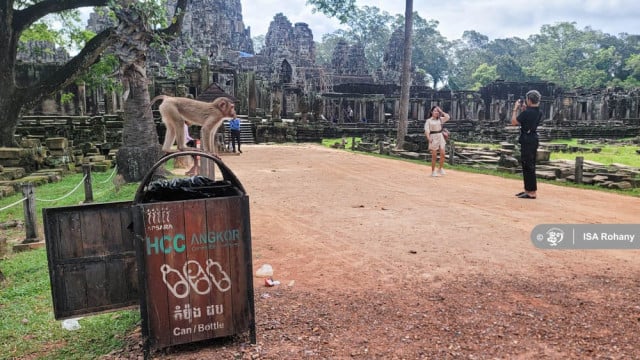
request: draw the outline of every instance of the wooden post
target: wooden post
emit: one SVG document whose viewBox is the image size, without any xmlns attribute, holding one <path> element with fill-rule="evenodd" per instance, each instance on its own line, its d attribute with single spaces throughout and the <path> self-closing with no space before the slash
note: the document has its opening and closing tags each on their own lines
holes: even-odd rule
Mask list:
<svg viewBox="0 0 640 360">
<path fill-rule="evenodd" d="M 455 145 L 453 141 L 450 141 L 450 143 L 449 162 L 450 165 L 455 165 Z"/>
<path fill-rule="evenodd" d="M 576 157 L 575 164 L 575 174 L 574 172 L 575 179 L 575 183 L 578 184 L 582 184 L 583 182 L 583 165 L 584 157 L 580 156 Z"/>
<path fill-rule="evenodd" d="M 84 164 L 82 165 L 84 177 L 84 186 L 85 198 L 84 203 L 92 203 L 93 201 L 92 185 L 91 174 L 91 165 L 89 164 Z"/>
<path fill-rule="evenodd" d="M 384 148 L 384 143 L 385 142 L 381 141 L 378 143 L 379 147 L 379 154 L 383 154 Z"/>
<path fill-rule="evenodd" d="M 352 151 L 355 150 L 355 137 L 352 137 L 351 149 Z"/>
<path fill-rule="evenodd" d="M 39 241 L 37 231 L 36 204 L 35 196 L 34 191 L 34 187 L 32 183 L 22 184 L 22 189 L 23 195 L 26 199 L 23 204 L 25 223 L 26 237 L 22 243 L 27 244 Z"/>
</svg>

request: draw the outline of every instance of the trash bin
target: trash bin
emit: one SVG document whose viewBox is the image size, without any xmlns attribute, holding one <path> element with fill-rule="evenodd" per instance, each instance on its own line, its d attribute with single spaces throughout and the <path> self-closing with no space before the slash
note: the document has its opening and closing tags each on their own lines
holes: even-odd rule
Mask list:
<svg viewBox="0 0 640 360">
<path fill-rule="evenodd" d="M 249 332 L 250 342 L 255 343 L 255 312 L 254 307 L 249 202 L 246 192 L 234 174 L 218 157 L 199 151 L 183 151 L 166 155 L 156 163 L 142 181 L 136 193 L 132 213 L 135 233 L 137 238 L 136 253 L 139 270 L 140 300 L 143 335 L 147 352 L 165 347 Z M 169 181 L 150 181 L 156 169 L 174 157 L 186 155 L 200 156 L 202 161 L 213 160 L 222 175 L 222 181 L 201 177 Z"/>
</svg>

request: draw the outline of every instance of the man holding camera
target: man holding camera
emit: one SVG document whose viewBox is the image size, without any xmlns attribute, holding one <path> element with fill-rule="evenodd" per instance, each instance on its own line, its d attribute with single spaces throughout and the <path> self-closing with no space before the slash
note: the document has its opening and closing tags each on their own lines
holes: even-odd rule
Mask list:
<svg viewBox="0 0 640 360">
<path fill-rule="evenodd" d="M 537 195 L 536 162 L 537 149 L 539 144 L 537 130 L 537 128 L 542 118 L 542 114 L 539 108 L 541 98 L 541 94 L 535 90 L 531 90 L 526 93 L 525 99 L 518 99 L 514 105 L 511 121 L 511 124 L 515 126 L 520 125 L 520 131 L 519 142 L 521 146 L 521 157 L 524 185 L 524 191 L 515 195 L 519 198 L 528 199 L 536 199 Z"/>
</svg>

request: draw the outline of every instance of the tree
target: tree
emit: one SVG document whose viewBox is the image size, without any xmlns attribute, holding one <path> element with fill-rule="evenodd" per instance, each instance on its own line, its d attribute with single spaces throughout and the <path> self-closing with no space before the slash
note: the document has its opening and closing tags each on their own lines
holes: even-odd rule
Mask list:
<svg viewBox="0 0 640 360">
<path fill-rule="evenodd" d="M 476 81 L 476 83 L 471 90 L 478 90 L 482 87 L 497 79 L 498 75 L 496 68 L 498 67 L 495 65 L 491 66 L 485 63 L 483 63 L 476 69 L 472 75 L 472 79 Z"/>
<path fill-rule="evenodd" d="M 413 14 L 412 57 L 412 66 L 417 70 L 423 70 L 430 76 L 433 83 L 433 87 L 436 88 L 438 83 L 443 83 L 449 69 L 449 65 L 446 54 L 451 45 L 440 33 L 437 29 L 438 21 L 434 20 L 427 21 L 416 13 Z M 404 18 L 397 19 L 404 23 Z"/>
<path fill-rule="evenodd" d="M 403 149 L 404 143 L 404 139 L 407 133 L 410 89 L 411 77 L 410 71 L 411 67 L 413 15 L 413 0 L 406 0 L 405 11 L 405 25 L 404 34 L 403 57 L 400 104 L 399 105 L 400 108 L 398 125 L 397 130 L 397 138 L 396 149 L 400 150 Z"/>
<path fill-rule="evenodd" d="M 28 85 L 16 83 L 16 69 L 18 45 L 22 34 L 47 15 L 59 13 L 87 6 L 106 6 L 110 0 L 83 0 L 71 1 L 49 0 L 27 2 L 11 0 L 1 0 L 0 5 L 0 85 L 0 141 L 0 147 L 18 147 L 14 137 L 21 111 L 40 102 L 48 95 L 71 84 L 82 73 L 98 60 L 101 53 L 116 41 L 114 28 L 106 29 L 88 41 L 84 47 L 78 54 L 57 70 L 38 82 Z"/>
<path fill-rule="evenodd" d="M 124 180 L 130 182 L 141 180 L 158 159 L 163 155 L 150 108 L 149 83 L 147 77 L 146 57 L 151 43 L 158 36 L 162 37 L 173 36 L 181 27 L 187 0 L 177 1 L 173 19 L 169 27 L 158 30 L 152 30 L 154 21 L 158 22 L 164 20 L 164 9 L 161 4 L 154 1 L 143 1 L 125 0 L 122 7 L 115 10 L 116 17 L 120 20 L 117 33 L 119 39 L 118 46 L 113 49 L 113 53 L 120 61 L 120 71 L 125 87 L 126 99 L 124 105 L 124 123 L 122 131 L 122 144 L 118 150 L 116 160 L 118 167 L 118 173 L 123 176 Z"/>
<path fill-rule="evenodd" d="M 393 18 L 386 10 L 381 12 L 379 8 L 373 7 L 365 6 L 361 8 L 357 8 L 352 12 L 354 16 L 348 19 L 346 23 L 349 27 L 349 31 L 344 32 L 344 37 L 354 43 L 360 44 L 364 47 L 369 73 L 373 73 L 382 66 L 382 60 L 384 56 L 384 50 L 388 43 L 391 36 L 391 26 Z"/>
<path fill-rule="evenodd" d="M 346 23 L 351 16 L 352 18 L 355 7 L 355 0 L 307 0 L 307 4 L 314 6 L 313 12 L 319 11 L 330 17 L 334 17 L 338 19 L 341 23 Z"/>
<path fill-rule="evenodd" d="M 587 28 L 583 31 L 576 28 L 575 23 L 564 22 L 552 26 L 548 25 L 542 26 L 540 34 L 532 36 L 533 47 L 535 50 L 532 55 L 531 73 L 545 80 L 552 81 L 561 86 L 567 88 L 582 87 L 589 88 L 603 86 L 613 78 L 608 74 L 609 69 L 598 68 L 596 64 L 604 58 L 597 55 L 603 49 L 599 42 L 602 37 L 601 33 Z M 601 67 L 609 68 L 609 64 Z"/>
</svg>

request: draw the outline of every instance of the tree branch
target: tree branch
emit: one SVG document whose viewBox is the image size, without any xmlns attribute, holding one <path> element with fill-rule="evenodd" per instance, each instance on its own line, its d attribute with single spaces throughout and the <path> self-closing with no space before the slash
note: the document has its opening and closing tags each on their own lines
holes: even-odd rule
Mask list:
<svg viewBox="0 0 640 360">
<path fill-rule="evenodd" d="M 49 14 L 70 10 L 82 7 L 101 6 L 105 6 L 108 4 L 108 0 L 46 0 L 37 3 L 29 7 L 22 10 L 15 11 L 14 16 L 14 23 L 13 28 L 16 33 L 20 33 L 25 29 L 41 18 Z"/>
<path fill-rule="evenodd" d="M 174 38 L 182 27 L 184 16 L 186 12 L 188 4 L 188 0 L 178 0 L 174 12 L 174 17 L 168 27 L 157 31 L 156 33 L 161 36 L 167 38 Z"/>
<path fill-rule="evenodd" d="M 92 65 L 97 62 L 101 54 L 110 46 L 116 43 L 117 39 L 115 29 L 113 28 L 108 28 L 91 39 L 79 53 L 59 69 L 53 73 L 48 77 L 37 83 L 24 89 L 23 94 L 24 103 L 28 105 L 34 105 L 41 101 L 48 95 L 73 83 L 79 74 L 83 73 Z"/>
</svg>

